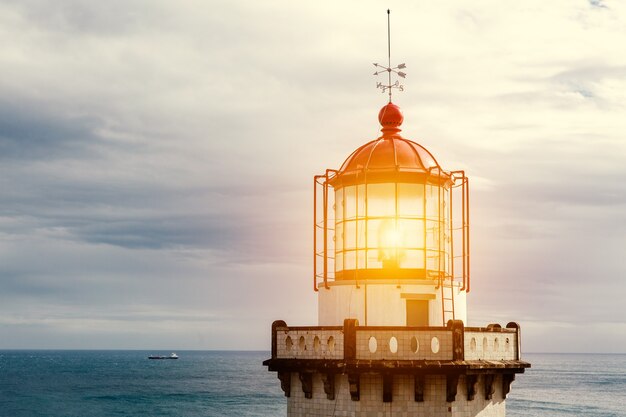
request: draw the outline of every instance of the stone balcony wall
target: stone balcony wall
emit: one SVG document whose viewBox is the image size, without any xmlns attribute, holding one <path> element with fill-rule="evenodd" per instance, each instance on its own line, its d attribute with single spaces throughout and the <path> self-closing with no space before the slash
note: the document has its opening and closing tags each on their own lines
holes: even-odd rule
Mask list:
<svg viewBox="0 0 626 417">
<path fill-rule="evenodd" d="M 289 326 L 283 321 L 275 321 L 272 326 L 272 357 L 264 362 L 270 371 L 277 371 L 285 396 L 289 397 L 296 386 L 307 401 L 315 398 L 313 402 L 289 403 L 294 407 L 290 415 L 315 415 L 316 404 L 344 397 L 337 397 L 337 384 L 346 388 L 352 401 L 361 401 L 361 394 L 365 393 L 364 402 L 372 402 L 374 410 L 383 410 L 385 404 L 409 394 L 396 392 L 398 381 L 405 381 L 401 384 L 410 391 L 415 403 L 422 403 L 434 392 L 436 398 L 445 398 L 445 403 L 455 403 L 460 386 L 464 403 L 457 403 L 457 415 L 486 416 L 482 407 L 491 404 L 494 392 L 501 392 L 501 399 L 505 398 L 517 373 L 522 373 L 530 364 L 520 360 L 520 327 L 515 323 L 508 323 L 505 329 L 495 323 L 484 327 L 465 327 L 462 321 L 449 321 L 447 327 L 367 326 L 359 326 L 356 319 L 346 319 L 343 326 L 326 327 L 322 326 L 298 327 Z M 485 403 L 475 404 L 474 400 L 481 389 Z M 373 389 L 379 399 L 367 399 Z M 436 384 L 429 383 L 433 378 L 438 378 Z M 341 396 L 347 395 L 342 388 Z"/>
<path fill-rule="evenodd" d="M 342 359 L 344 347 L 343 344 L 344 339 L 343 328 L 319 327 L 280 327 L 276 329 L 277 358 L 284 359 Z"/>
<path fill-rule="evenodd" d="M 505 328 L 494 331 L 491 329 L 477 330 L 477 331 L 466 329 L 464 333 L 464 356 L 465 360 L 515 360 L 519 359 L 518 348 L 518 335 L 516 329 Z"/>
<path fill-rule="evenodd" d="M 373 328 L 365 327 L 356 329 L 356 359 L 373 360 L 452 360 L 452 332 L 443 328 L 430 328 L 422 330 L 407 330 L 395 328 Z"/>
<path fill-rule="evenodd" d="M 277 359 L 341 360 L 346 359 L 364 360 L 437 361 L 465 360 L 469 361 L 510 360 L 520 360 L 519 337 L 519 326 L 515 323 L 509 323 L 506 328 L 493 324 L 483 328 L 473 327 L 463 327 L 462 323 L 456 327 L 433 327 L 359 326 L 347 327 L 309 326 L 289 327 L 283 322 L 276 322 L 272 330 L 273 349 L 272 358 Z"/>
</svg>

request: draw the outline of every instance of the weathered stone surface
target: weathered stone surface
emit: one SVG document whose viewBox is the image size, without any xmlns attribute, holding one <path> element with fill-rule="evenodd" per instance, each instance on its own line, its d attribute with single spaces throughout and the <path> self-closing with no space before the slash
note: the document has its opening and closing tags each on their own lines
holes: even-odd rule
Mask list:
<svg viewBox="0 0 626 417">
<path fill-rule="evenodd" d="M 457 393 L 458 384 L 459 376 L 458 374 L 447 374 L 446 377 L 446 401 L 451 402 L 455 401 Z"/>
<path fill-rule="evenodd" d="M 279 371 L 277 374 L 278 379 L 279 379 L 281 384 L 281 388 L 283 391 L 286 397 L 290 397 L 291 391 L 291 372 Z"/>
<path fill-rule="evenodd" d="M 299 378 L 301 382 L 302 390 L 305 395 L 305 398 L 309 398 L 308 399 L 312 398 L 312 393 L 313 389 L 312 382 L 312 373 L 310 372 L 300 372 L 299 374 Z"/>
<path fill-rule="evenodd" d="M 392 402 L 393 384 L 393 374 L 383 374 L 383 402 L 388 403 L 388 402 Z"/>
<path fill-rule="evenodd" d="M 484 383 L 485 399 L 488 400 L 492 400 L 494 392 L 495 392 L 495 383 L 494 385 L 495 375 L 493 374 L 485 374 L 484 377 Z"/>
<path fill-rule="evenodd" d="M 335 374 L 333 373 L 323 373 L 322 372 L 321 377 L 324 387 L 324 391 L 326 395 L 328 400 L 334 400 L 335 398 Z"/>
<path fill-rule="evenodd" d="M 474 400 L 477 391 L 478 375 L 474 374 L 466 375 L 467 396 L 468 401 L 470 401 Z"/>
<path fill-rule="evenodd" d="M 360 374 L 348 374 L 349 390 L 352 401 L 359 401 L 360 399 Z"/>
<path fill-rule="evenodd" d="M 503 374 L 502 386 L 503 398 L 507 398 L 506 397 L 510 391 L 510 389 L 511 385 L 515 378 L 515 374 L 513 373 L 511 374 Z"/>
</svg>

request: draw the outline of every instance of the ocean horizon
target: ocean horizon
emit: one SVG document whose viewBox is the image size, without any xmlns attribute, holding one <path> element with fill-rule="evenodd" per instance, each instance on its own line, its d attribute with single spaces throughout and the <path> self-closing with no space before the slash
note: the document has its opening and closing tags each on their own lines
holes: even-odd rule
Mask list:
<svg viewBox="0 0 626 417">
<path fill-rule="evenodd" d="M 268 372 L 261 362 L 270 357 L 270 351 L 198 350 L 178 350 L 179 360 L 149 360 L 148 356 L 154 354 L 169 355 L 170 350 L 11 349 L 0 351 L 0 417 L 137 416 L 214 416 L 219 417 L 242 416 L 286 416 L 286 401 L 275 373 Z M 626 417 L 624 394 L 626 390 L 626 354 L 590 353 L 523 353 L 523 359 L 532 363 L 532 368 L 517 376 L 507 400 L 507 417 L 571 417 L 575 416 Z"/>
</svg>

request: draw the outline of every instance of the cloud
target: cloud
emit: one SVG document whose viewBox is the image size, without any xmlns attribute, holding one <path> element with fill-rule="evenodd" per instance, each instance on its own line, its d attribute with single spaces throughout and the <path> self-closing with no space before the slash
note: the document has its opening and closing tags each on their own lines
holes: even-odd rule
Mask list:
<svg viewBox="0 0 626 417">
<path fill-rule="evenodd" d="M 4 1 L 0 6 L 0 291 L 0 339 L 14 347 L 129 346 L 183 339 L 188 347 L 268 347 L 267 324 L 278 317 L 297 324 L 315 324 L 315 305 L 310 276 L 312 175 L 337 166 L 356 148 L 378 135 L 377 110 L 384 102 L 368 69 L 387 55 L 385 9 L 375 2 L 341 3 L 329 11 L 314 3 L 261 2 L 172 3 L 143 1 L 92 3 L 69 1 Z M 393 59 L 408 64 L 405 92 L 393 97 L 405 112 L 404 135 L 428 147 L 446 169 L 466 169 L 471 180 L 474 281 L 469 316 L 485 321 L 528 320 L 538 347 L 542 317 L 549 317 L 563 333 L 571 323 L 584 322 L 601 333 L 624 313 L 616 294 L 622 294 L 624 268 L 619 251 L 624 245 L 624 122 L 626 56 L 618 46 L 626 42 L 625 7 L 616 1 L 564 1 L 548 4 L 538 0 L 518 4 L 485 1 L 462 7 L 445 3 L 419 3 L 393 8 Z M 151 323 L 169 318 L 162 327 Z M 145 328 L 134 340 L 129 334 Z"/>
<path fill-rule="evenodd" d="M 608 8 L 604 3 L 602 0 L 589 0 L 589 4 L 593 7 L 602 9 L 603 8 Z"/>
<path fill-rule="evenodd" d="M 0 160 L 5 161 L 9 160 L 38 159 L 49 159 L 61 157 L 88 157 L 91 152 L 88 142 L 96 140 L 97 136 L 93 133 L 98 129 L 100 123 L 97 117 L 76 117 L 55 113 L 53 109 L 49 109 L 34 102 L 30 102 L 20 97 L 13 97 L 10 103 L 5 99 L 0 102 Z"/>
</svg>

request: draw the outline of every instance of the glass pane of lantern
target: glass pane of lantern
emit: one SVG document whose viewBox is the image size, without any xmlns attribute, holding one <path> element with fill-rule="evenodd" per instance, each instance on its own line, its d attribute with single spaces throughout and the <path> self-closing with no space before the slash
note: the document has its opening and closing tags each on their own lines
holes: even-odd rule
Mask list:
<svg viewBox="0 0 626 417">
<path fill-rule="evenodd" d="M 368 269 L 378 269 L 382 268 L 382 259 L 378 250 L 374 249 L 374 250 L 371 249 L 367 251 L 367 265 Z"/>
<path fill-rule="evenodd" d="M 355 269 L 356 267 L 356 251 L 347 251 L 345 252 L 344 253 L 344 269 L 346 270 Z"/>
<path fill-rule="evenodd" d="M 336 221 L 341 221 L 343 218 L 343 189 L 338 189 L 335 193 L 335 217 Z"/>
<path fill-rule="evenodd" d="M 424 210 L 424 185 L 420 184 L 398 183 L 398 216 L 415 217 L 422 217 Z"/>
<path fill-rule="evenodd" d="M 368 220 L 367 239 L 368 248 L 392 247 L 395 248 L 403 245 L 403 232 L 397 228 L 395 218 L 381 219 Z"/>
<path fill-rule="evenodd" d="M 380 238 L 379 233 L 380 227 L 383 221 L 384 220 L 375 219 L 373 220 L 367 220 L 367 248 L 379 248 L 379 242 Z"/>
<path fill-rule="evenodd" d="M 443 197 L 446 193 L 445 189 L 436 186 L 430 185 L 426 185 L 426 214 L 427 218 L 434 219 L 438 218 L 439 216 L 443 217 L 445 210 L 442 203 L 443 201 Z M 439 211 L 441 204 L 441 214 Z"/>
<path fill-rule="evenodd" d="M 385 219 L 380 223 L 380 225 L 377 236 L 378 240 L 378 246 L 388 248 L 394 248 L 404 247 L 405 241 L 404 231 L 400 229 L 397 225 L 395 218 Z"/>
<path fill-rule="evenodd" d="M 344 228 L 343 232 L 344 236 L 344 249 L 352 249 L 356 248 L 356 221 L 352 220 L 353 221 L 344 221 Z"/>
<path fill-rule="evenodd" d="M 395 207 L 396 203 L 395 192 L 395 184 L 391 183 L 384 183 L 380 184 L 368 184 L 367 195 L 367 207 L 368 217 L 383 216 L 395 216 Z"/>
<path fill-rule="evenodd" d="M 427 258 L 426 261 L 426 268 L 429 270 L 434 271 L 438 271 L 439 269 L 439 265 L 440 259 L 436 250 L 427 250 L 426 253 Z"/>
<path fill-rule="evenodd" d="M 400 260 L 402 256 L 403 251 L 396 248 L 381 248 L 379 251 L 380 256 L 382 259 L 383 268 L 397 268 Z"/>
<path fill-rule="evenodd" d="M 400 267 L 403 268 L 424 269 L 424 250 L 414 250 L 410 249 L 405 251 L 402 258 L 400 262 Z"/>
<path fill-rule="evenodd" d="M 439 249 L 439 222 L 432 220 L 426 220 L 426 244 L 427 248 L 432 249 Z"/>
<path fill-rule="evenodd" d="M 345 219 L 352 219 L 356 217 L 356 186 L 349 186 L 344 188 L 344 195 Z"/>
<path fill-rule="evenodd" d="M 365 267 L 365 263 L 366 251 L 364 250 L 358 250 L 357 253 L 357 268 L 360 269 L 364 269 Z"/>
<path fill-rule="evenodd" d="M 336 253 L 335 258 L 335 270 L 338 271 L 343 270 L 343 253 L 339 252 L 340 253 Z"/>
<path fill-rule="evenodd" d="M 365 186 L 366 185 L 362 184 L 357 186 L 357 216 L 363 218 L 361 217 L 365 217 L 366 213 L 365 204 Z"/>
<path fill-rule="evenodd" d="M 366 224 L 365 220 L 358 220 L 357 223 L 357 248 L 365 248 L 366 246 L 365 235 L 366 237 Z"/>
<path fill-rule="evenodd" d="M 402 242 L 400 242 L 402 247 L 416 249 L 424 248 L 424 239 L 423 220 L 411 219 L 398 219 L 398 229 L 401 233 Z"/>
<path fill-rule="evenodd" d="M 338 223 L 336 224 L 335 237 L 335 249 L 340 252 L 343 248 L 343 223 Z"/>
</svg>

